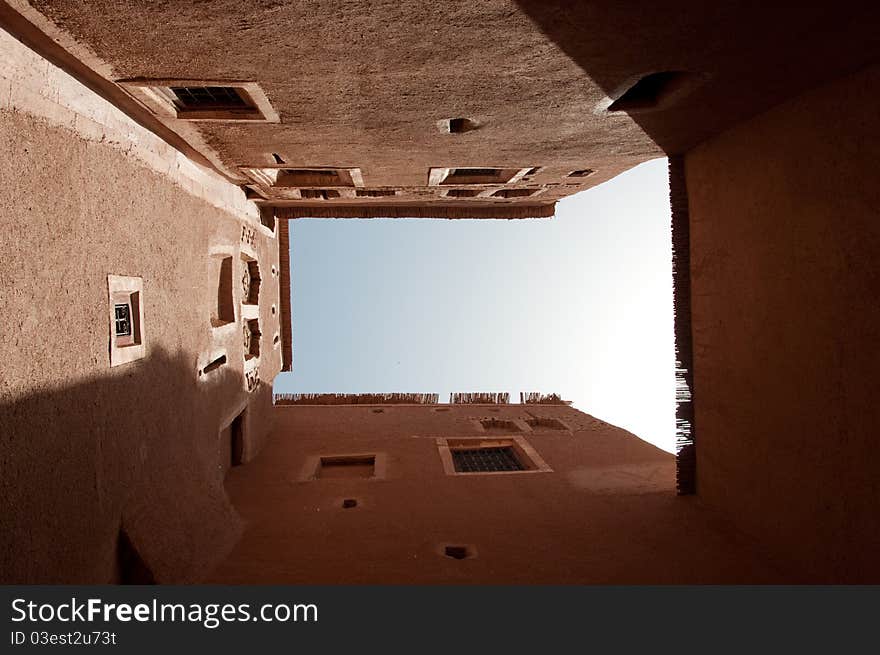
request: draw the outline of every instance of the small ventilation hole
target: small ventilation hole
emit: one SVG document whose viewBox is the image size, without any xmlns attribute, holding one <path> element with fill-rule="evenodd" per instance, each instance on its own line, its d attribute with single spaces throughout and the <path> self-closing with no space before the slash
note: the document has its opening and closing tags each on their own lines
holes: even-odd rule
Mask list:
<svg viewBox="0 0 880 655">
<path fill-rule="evenodd" d="M 384 409 L 380 408 L 376 408 L 371 410 L 374 413 L 384 413 Z"/>
<path fill-rule="evenodd" d="M 342 506 L 345 509 L 356 508 L 358 504 L 356 499 L 347 498 L 349 499 L 343 499 Z"/>
<path fill-rule="evenodd" d="M 467 559 L 470 555 L 470 549 L 466 546 L 459 546 L 453 545 L 444 547 L 444 555 L 447 557 L 458 560 Z"/>
<path fill-rule="evenodd" d="M 477 129 L 480 126 L 475 122 L 469 119 L 462 117 L 455 117 L 441 122 L 441 124 L 446 131 L 451 134 L 457 134 L 466 132 Z"/>
</svg>

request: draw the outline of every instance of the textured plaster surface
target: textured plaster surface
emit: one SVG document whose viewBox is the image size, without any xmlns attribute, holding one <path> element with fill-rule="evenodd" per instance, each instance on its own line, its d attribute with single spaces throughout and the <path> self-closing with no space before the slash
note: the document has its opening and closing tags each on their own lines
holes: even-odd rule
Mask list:
<svg viewBox="0 0 880 655">
<path fill-rule="evenodd" d="M 695 498 L 675 497 L 673 457 L 624 431 L 565 406 L 408 405 L 356 406 L 275 406 L 275 428 L 263 452 L 250 465 L 233 470 L 226 482 L 231 499 L 247 524 L 241 543 L 206 581 L 221 583 L 636 583 L 773 582 L 787 579 L 755 546 L 701 508 Z M 553 472 L 495 475 L 446 475 L 436 438 L 503 437 L 476 429 L 474 418 L 525 419 L 530 415 L 562 419 L 573 431 L 538 428 L 522 434 Z M 350 478 L 302 480 L 300 474 L 307 462 L 319 455 L 374 452 L 387 454 L 383 479 Z M 458 561 L 440 555 L 443 544 L 469 544 L 478 556 Z M 358 501 L 355 508 L 343 509 L 346 497 Z"/>
<path fill-rule="evenodd" d="M 109 79 L 152 78 L 248 79 L 259 83 L 281 118 L 281 124 L 175 123 L 174 128 L 201 145 L 232 174 L 240 167 L 274 165 L 273 152 L 291 166 L 361 167 L 366 186 L 425 187 L 431 167 L 546 167 L 531 180 L 536 184 L 554 183 L 539 198 L 489 201 L 489 205 L 552 204 L 555 198 L 600 183 L 662 152 L 627 115 L 594 115 L 606 93 L 510 0 L 491 0 L 479 3 L 367 2 L 252 2 L 245 8 L 233 1 L 122 4 L 106 0 L 87 4 L 39 0 L 31 4 L 61 33 L 78 44 L 84 60 Z M 452 117 L 466 117 L 480 127 L 462 134 L 444 133 L 437 124 Z M 571 170 L 592 168 L 597 172 L 589 178 L 564 178 Z M 475 204 L 462 200 L 453 206 Z"/>
<path fill-rule="evenodd" d="M 737 127 L 692 151 L 686 161 L 691 220 L 694 355 L 699 496 L 746 530 L 805 569 L 819 582 L 880 582 L 880 446 L 880 406 L 875 395 L 880 364 L 880 274 L 880 186 L 877 182 L 879 154 L 880 68 L 874 67 L 802 96 Z"/>
<path fill-rule="evenodd" d="M 17 42 L 1 40 L 8 64 L 3 71 L 4 96 L 0 114 L 0 220 L 5 241 L 0 267 L 0 361 L 4 361 L 0 385 L 0 579 L 4 582 L 107 582 L 117 579 L 117 543 L 122 529 L 159 582 L 195 580 L 234 544 L 241 525 L 222 488 L 222 463 L 229 454 L 221 450 L 217 434 L 228 413 L 246 404 L 267 408 L 271 380 L 281 367 L 280 346 L 271 345 L 280 317 L 269 310 L 278 300 L 279 277 L 270 274 L 270 266 L 278 267 L 277 241 L 254 223 L 252 210 L 234 200 L 241 191 L 230 185 L 223 188 L 187 162 L 176 168 L 177 154 L 152 151 L 153 141 L 133 128 L 53 69 L 15 49 Z M 240 329 L 214 331 L 209 320 L 217 304 L 217 285 L 210 253 L 218 247 L 231 249 L 237 260 L 243 248 L 260 259 L 263 275 L 259 313 L 264 342 L 257 368 L 263 383 L 251 394 L 246 389 Z M 110 369 L 107 274 L 142 277 L 146 354 L 144 359 Z M 249 411 L 246 457 L 253 456 L 272 416 L 270 412 Z M 227 352 L 228 365 L 199 378 L 198 371 L 218 349 Z M 236 291 L 236 316 L 240 317 L 241 291 Z M 173 164 L 160 173 L 157 162 Z M 33 91 L 42 82 L 44 94 Z"/>
</svg>

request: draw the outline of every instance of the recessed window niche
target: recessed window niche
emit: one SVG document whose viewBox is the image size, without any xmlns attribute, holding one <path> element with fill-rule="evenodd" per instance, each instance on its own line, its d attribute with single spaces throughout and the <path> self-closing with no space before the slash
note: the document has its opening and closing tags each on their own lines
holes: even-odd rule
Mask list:
<svg viewBox="0 0 880 655">
<path fill-rule="evenodd" d="M 108 275 L 109 325 L 109 347 L 111 367 L 128 363 L 144 357 L 145 353 L 143 278 L 112 275 Z"/>
</svg>

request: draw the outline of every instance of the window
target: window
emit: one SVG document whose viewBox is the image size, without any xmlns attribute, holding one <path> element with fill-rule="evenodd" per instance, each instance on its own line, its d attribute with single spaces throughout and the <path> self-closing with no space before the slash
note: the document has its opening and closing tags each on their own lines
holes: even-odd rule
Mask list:
<svg viewBox="0 0 880 655">
<path fill-rule="evenodd" d="M 479 127 L 478 123 L 463 117 L 456 117 L 441 121 L 440 125 L 444 131 L 455 134 L 458 133 L 462 133 L 474 130 Z"/>
<path fill-rule="evenodd" d="M 436 441 L 445 473 L 452 476 L 484 474 L 488 475 L 525 474 L 553 471 L 522 435 L 503 438 L 483 438 L 476 437 L 448 439 L 439 437 Z"/>
<path fill-rule="evenodd" d="M 452 450 L 452 454 L 455 471 L 462 473 L 499 471 L 517 471 L 524 470 L 510 446 L 494 447 L 468 449 L 464 448 Z"/>
<path fill-rule="evenodd" d="M 174 104 L 181 110 L 208 109 L 235 109 L 248 107 L 248 103 L 240 90 L 234 87 L 212 86 L 194 86 L 192 87 L 170 87 L 170 91 L 174 96 Z"/>
<path fill-rule="evenodd" d="M 127 302 L 120 304 L 115 304 L 115 331 L 117 339 L 121 337 L 131 337 L 132 333 L 131 316 L 131 304 Z"/>
<path fill-rule="evenodd" d="M 340 194 L 337 190 L 323 189 L 302 189 L 300 192 L 302 199 L 314 199 L 325 200 L 340 198 Z"/>
<path fill-rule="evenodd" d="M 236 82 L 197 80 L 121 80 L 119 85 L 155 113 L 161 116 L 184 120 L 280 122 L 280 118 L 259 85 L 253 82 Z"/>
<path fill-rule="evenodd" d="M 233 292 L 233 256 L 212 257 L 217 284 L 217 303 L 211 319 L 212 327 L 220 327 L 235 322 L 235 314 Z"/>
<path fill-rule="evenodd" d="M 144 317 L 142 295 L 143 283 L 141 278 L 108 275 L 108 286 L 110 337 L 110 366 L 116 366 L 142 358 L 145 354 L 143 321 Z"/>
<path fill-rule="evenodd" d="M 242 254 L 243 264 L 241 278 L 242 302 L 246 304 L 257 305 L 259 301 L 259 294 L 261 282 L 261 278 L 259 265 L 257 261 Z"/>
<path fill-rule="evenodd" d="M 445 168 L 436 167 L 429 169 L 429 186 L 462 185 L 474 185 L 511 184 L 519 181 L 531 168 L 510 168 L 480 167 Z"/>
<path fill-rule="evenodd" d="M 245 359 L 255 358 L 260 356 L 260 344 L 261 334 L 258 319 L 244 321 L 243 330 L 243 342 Z"/>
<path fill-rule="evenodd" d="M 502 189 L 493 193 L 493 197 L 500 198 L 513 198 L 528 197 L 534 195 L 537 190 L 535 189 Z"/>
<path fill-rule="evenodd" d="M 587 177 L 593 174 L 594 171 L 591 169 L 582 169 L 576 170 L 570 172 L 566 177 L 575 178 Z"/>
</svg>

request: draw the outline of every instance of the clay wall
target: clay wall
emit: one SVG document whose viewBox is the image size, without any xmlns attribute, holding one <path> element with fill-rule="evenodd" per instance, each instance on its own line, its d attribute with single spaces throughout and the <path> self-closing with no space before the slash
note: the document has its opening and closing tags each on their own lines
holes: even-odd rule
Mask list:
<svg viewBox="0 0 880 655">
<path fill-rule="evenodd" d="M 686 156 L 686 172 L 691 222 L 692 321 L 695 375 L 698 493 L 700 498 L 823 582 L 880 582 L 880 485 L 877 473 L 880 469 L 880 407 L 875 396 L 880 359 L 880 280 L 880 185 L 876 182 L 880 150 L 878 132 L 880 68 L 874 67 L 797 97 L 700 145 Z"/>
<path fill-rule="evenodd" d="M 199 579 L 233 546 L 241 525 L 223 490 L 224 461 L 230 458 L 219 438 L 222 428 L 246 407 L 245 460 L 254 456 L 271 424 L 271 381 L 281 368 L 278 301 L 278 243 L 237 188 L 204 171 L 1 31 L 0 46 L 5 65 L 0 77 L 0 214 L 5 255 L 0 260 L 0 363 L 0 581 L 7 583 L 96 583 L 131 580 L 141 562 L 157 582 L 184 582 Z M 142 279 L 144 358 L 111 368 L 108 278 L 112 274 Z M 217 326 L 219 255 L 232 257 L 234 322 Z M 245 309 L 240 277 L 245 269 L 243 255 L 257 259 L 261 267 L 259 304 Z M 260 357 L 246 362 L 242 329 L 244 315 L 258 319 L 262 335 Z M 222 352 L 227 363 L 208 371 L 206 365 Z"/>
<path fill-rule="evenodd" d="M 205 580 L 214 583 L 337 584 L 438 583 L 485 584 L 538 583 L 761 582 L 789 579 L 752 543 L 701 510 L 698 499 L 675 495 L 673 457 L 629 433 L 564 405 L 405 405 L 294 405 L 275 405 L 275 429 L 265 449 L 253 461 L 230 472 L 226 488 L 247 526 L 242 539 L 227 559 Z M 549 470 L 507 473 L 449 475 L 438 440 L 494 441 L 521 437 Z M 367 467 L 361 464 L 315 476 L 318 457 L 374 456 L 373 478 L 359 477 Z M 460 560 L 445 555 L 445 546 L 467 546 L 469 555 Z M 479 420 L 494 421 L 487 430 Z M 545 420 L 533 426 L 528 423 L 537 417 Z"/>
</svg>

